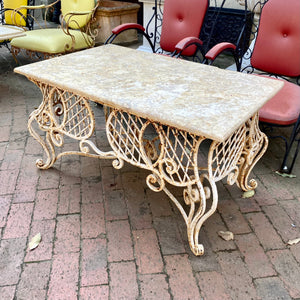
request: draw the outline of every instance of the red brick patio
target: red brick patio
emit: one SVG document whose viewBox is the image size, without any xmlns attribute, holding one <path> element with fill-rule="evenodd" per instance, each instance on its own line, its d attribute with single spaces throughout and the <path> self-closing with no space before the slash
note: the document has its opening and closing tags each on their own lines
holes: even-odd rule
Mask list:
<svg viewBox="0 0 300 300">
<path fill-rule="evenodd" d="M 228 186 L 225 181 L 218 184 L 219 200 L 218 210 L 205 224 L 200 236 L 206 251 L 204 257 L 196 257 L 189 251 L 183 218 L 164 193 L 153 193 L 145 184 L 146 171 L 127 165 L 121 170 L 114 169 L 109 161 L 73 156 L 58 160 L 51 170 L 37 170 L 34 161 L 42 155 L 42 149 L 27 131 L 27 119 L 29 114 L 41 102 L 41 94 L 37 87 L 24 77 L 13 73 L 14 62 L 8 50 L 0 47 L 0 270 L 0 300 L 41 299 L 55 300 L 80 299 L 199 299 L 215 300 L 234 299 L 238 300 L 257 299 L 300 299 L 300 243 L 289 247 L 286 241 L 300 237 L 300 159 L 293 170 L 297 177 L 292 179 L 280 177 L 273 172 L 279 165 L 283 145 L 273 139 L 266 154 L 253 171 L 253 176 L 259 183 L 255 197 L 243 200 L 241 191 L 235 186 Z M 109 145 L 102 141 L 104 121 L 103 111 L 100 106 L 94 106 L 97 122 L 96 139 L 103 148 Z M 43 239 L 36 250 L 28 251 L 28 243 L 39 231 Z M 224 241 L 216 234 L 220 230 L 231 230 L 235 235 L 234 241 Z M 72 144 L 65 144 L 68 149 Z"/>
</svg>

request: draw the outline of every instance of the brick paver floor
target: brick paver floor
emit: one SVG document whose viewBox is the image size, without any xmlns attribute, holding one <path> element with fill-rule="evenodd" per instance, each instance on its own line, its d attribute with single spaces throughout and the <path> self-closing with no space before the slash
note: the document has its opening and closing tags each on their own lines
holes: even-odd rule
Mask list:
<svg viewBox="0 0 300 300">
<path fill-rule="evenodd" d="M 297 178 L 287 179 L 274 174 L 283 151 L 283 145 L 272 139 L 268 151 L 252 173 L 259 185 L 253 198 L 243 200 L 241 191 L 235 186 L 228 186 L 225 181 L 218 184 L 220 195 L 218 210 L 205 224 L 200 234 L 206 250 L 204 257 L 196 257 L 189 251 L 184 221 L 176 208 L 163 193 L 155 193 L 148 188 L 145 182 L 147 172 L 128 165 L 120 170 L 113 169 L 110 161 L 75 156 L 59 159 L 50 170 L 40 170 L 35 167 L 35 161 L 42 156 L 42 148 L 29 134 L 27 128 L 27 116 L 41 102 L 41 94 L 37 87 L 22 76 L 13 73 L 14 61 L 6 49 L 0 48 L 0 255 L 0 300 L 21 299 L 29 300 L 36 299 L 61 300 L 86 299 L 200 299 L 214 300 L 235 299 L 239 300 L 256 299 L 300 299 L 300 243 L 289 247 L 286 241 L 300 237 L 300 158 L 294 169 Z M 101 106 L 93 106 L 97 122 L 96 139 L 103 149 L 108 146 L 103 137 L 104 116 Z M 37 233 L 41 233 L 42 241 L 34 251 L 28 251 L 28 243 Z M 231 230 L 235 235 L 234 241 L 224 241 L 216 234 L 220 230 Z M 72 149 L 72 144 L 66 143 L 66 149 Z"/>
</svg>

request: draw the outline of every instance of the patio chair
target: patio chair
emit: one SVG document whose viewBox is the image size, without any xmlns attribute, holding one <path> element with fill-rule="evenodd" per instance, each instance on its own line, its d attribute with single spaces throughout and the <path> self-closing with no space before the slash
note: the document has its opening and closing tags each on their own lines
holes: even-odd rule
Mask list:
<svg viewBox="0 0 300 300">
<path fill-rule="evenodd" d="M 114 28 L 111 35 L 106 41 L 105 44 L 112 43 L 117 37 L 119 35 L 125 31 L 135 29 L 139 34 L 140 32 L 148 42 L 153 52 L 153 53 L 166 54 L 175 57 L 183 56 L 184 57 L 190 57 L 201 62 L 204 58 L 206 46 L 204 47 L 203 42 L 199 38 L 201 30 L 210 2 L 209 0 L 191 0 L 187 1 L 177 0 L 164 0 L 163 10 L 162 8 L 161 0 L 156 0 L 153 8 L 154 12 L 145 28 L 138 24 L 132 23 L 122 24 Z M 220 6 L 214 13 L 214 22 L 216 22 L 219 14 L 223 7 L 225 0 L 223 0 Z M 237 45 L 232 45 L 232 49 L 226 48 L 235 56 L 237 52 L 235 50 Z M 210 30 L 214 30 L 214 26 L 210 26 Z M 154 26 L 154 32 L 152 29 Z"/>
<path fill-rule="evenodd" d="M 262 3 L 258 1 L 257 5 L 262 6 L 259 24 L 255 33 L 255 39 L 244 58 L 241 71 L 251 73 L 256 73 L 265 76 L 271 76 L 278 80 L 284 80 L 284 87 L 270 100 L 262 107 L 259 113 L 259 117 L 262 127 L 266 132 L 270 138 L 282 138 L 285 143 L 285 150 L 282 163 L 278 173 L 284 176 L 294 176 L 291 175 L 300 147 L 300 43 L 300 0 L 294 0 L 284 1 L 280 0 L 269 0 Z M 232 46 L 224 43 L 216 46 L 209 51 L 206 55 L 206 59 L 212 62 L 228 46 Z M 278 132 L 279 127 L 292 127 L 288 137 L 279 134 L 274 134 L 274 131 Z"/>
<path fill-rule="evenodd" d="M 94 15 L 100 1 L 90 0 L 79 1 L 75 0 L 61 0 L 61 25 L 56 28 L 51 28 L 47 27 L 47 21 L 44 26 L 29 32 L 23 37 L 16 38 L 11 41 L 12 51 L 15 59 L 21 50 L 25 50 L 26 54 L 30 55 L 30 57 L 47 58 L 53 57 L 71 52 L 80 50 L 94 46 L 94 40 L 97 33 Z M 47 15 L 47 10 L 54 9 L 54 5 L 59 1 L 56 1 L 49 5 L 42 5 L 34 7 L 29 7 L 32 9 L 42 9 L 46 11 L 45 16 Z"/>
<path fill-rule="evenodd" d="M 33 28 L 34 20 L 32 16 L 33 12 L 29 9 L 25 8 L 20 10 L 15 15 L 15 9 L 17 9 L 21 6 L 30 6 L 34 5 L 35 1 L 33 0 L 0 0 L 0 26 L 11 26 L 20 28 L 24 30 L 32 30 Z M 10 40 L 0 40 L 0 47 L 3 46 L 7 47 L 9 49 Z"/>
</svg>

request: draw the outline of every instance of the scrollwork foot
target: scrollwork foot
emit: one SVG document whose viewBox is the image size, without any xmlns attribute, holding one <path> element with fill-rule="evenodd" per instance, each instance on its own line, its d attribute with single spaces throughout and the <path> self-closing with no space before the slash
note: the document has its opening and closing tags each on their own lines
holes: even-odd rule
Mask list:
<svg viewBox="0 0 300 300">
<path fill-rule="evenodd" d="M 199 245 L 194 245 L 191 249 L 192 252 L 197 256 L 202 256 L 204 253 L 204 246 L 201 244 L 197 244 Z"/>
<path fill-rule="evenodd" d="M 37 159 L 36 162 L 36 166 L 40 169 L 47 169 L 51 167 L 54 163 L 56 160 L 57 159 L 52 159 L 49 157 L 45 163 L 43 159 Z"/>
</svg>

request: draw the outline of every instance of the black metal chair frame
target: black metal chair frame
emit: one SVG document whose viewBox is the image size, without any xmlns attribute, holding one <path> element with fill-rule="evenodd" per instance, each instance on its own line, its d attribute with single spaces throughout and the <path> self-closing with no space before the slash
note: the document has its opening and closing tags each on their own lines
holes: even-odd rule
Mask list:
<svg viewBox="0 0 300 300">
<path fill-rule="evenodd" d="M 215 6 L 216 4 L 209 7 L 206 15 L 202 29 L 200 34 L 200 38 L 203 42 L 204 48 L 205 53 L 215 45 L 221 42 L 230 42 L 237 46 L 235 53 L 239 59 L 240 64 L 242 57 L 248 48 L 249 41 L 251 34 L 251 27 L 253 22 L 253 18 L 254 14 L 247 9 L 247 1 L 245 1 L 244 9 L 237 9 L 223 8 L 225 2 L 224 0 L 219 8 Z"/>
</svg>

